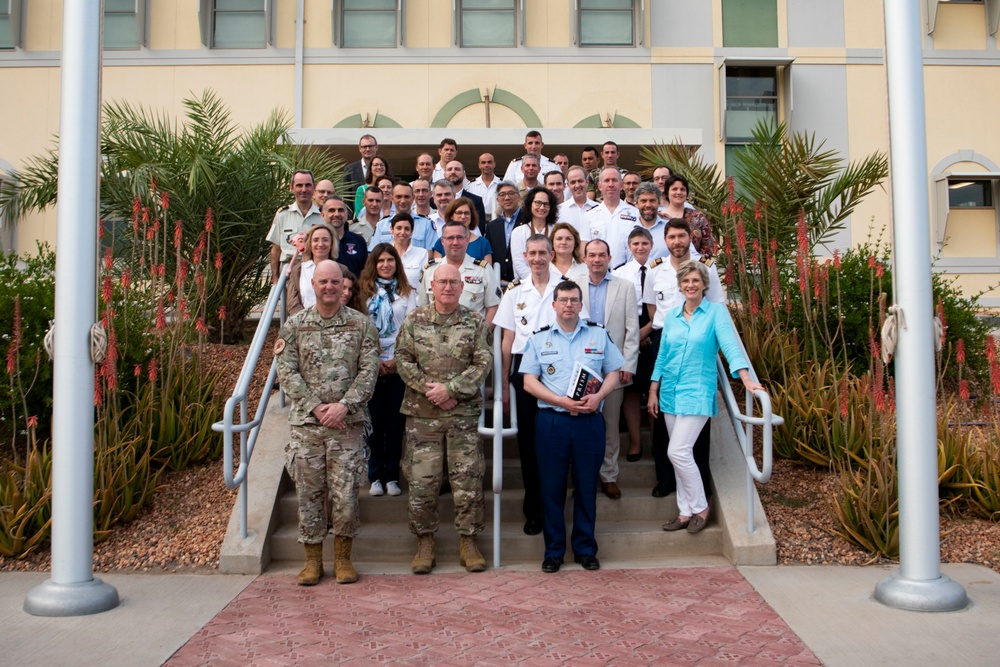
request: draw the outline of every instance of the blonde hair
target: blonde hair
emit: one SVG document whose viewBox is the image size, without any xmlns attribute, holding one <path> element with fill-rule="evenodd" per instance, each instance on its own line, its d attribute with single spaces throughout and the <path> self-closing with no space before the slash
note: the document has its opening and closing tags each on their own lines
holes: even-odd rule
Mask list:
<svg viewBox="0 0 1000 667">
<path fill-rule="evenodd" d="M 683 278 L 689 274 L 696 272 L 698 273 L 704 285 L 703 296 L 707 293 L 709 285 L 709 273 L 708 269 L 702 262 L 694 260 L 687 260 L 678 267 L 676 274 L 679 287 Z"/>
</svg>

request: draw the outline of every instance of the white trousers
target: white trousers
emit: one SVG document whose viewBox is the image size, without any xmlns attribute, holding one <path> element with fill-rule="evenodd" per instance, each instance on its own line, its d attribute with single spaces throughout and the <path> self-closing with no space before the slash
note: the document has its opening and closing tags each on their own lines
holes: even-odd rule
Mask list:
<svg viewBox="0 0 1000 667">
<path fill-rule="evenodd" d="M 674 468 L 676 484 L 676 500 L 680 515 L 690 517 L 707 509 L 708 505 L 704 487 L 698 467 L 693 458 L 693 448 L 700 432 L 709 418 L 705 416 L 663 414 L 669 436 L 668 457 Z"/>
</svg>

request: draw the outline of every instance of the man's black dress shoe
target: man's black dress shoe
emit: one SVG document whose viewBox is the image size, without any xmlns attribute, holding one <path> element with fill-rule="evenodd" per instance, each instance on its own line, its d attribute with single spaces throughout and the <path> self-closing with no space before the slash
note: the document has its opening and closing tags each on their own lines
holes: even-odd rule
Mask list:
<svg viewBox="0 0 1000 667">
<path fill-rule="evenodd" d="M 543 561 L 541 570 L 546 573 L 554 573 L 558 572 L 564 560 L 560 557 L 546 557 Z"/>
<path fill-rule="evenodd" d="M 586 570 L 593 571 L 600 569 L 600 564 L 596 556 L 592 555 L 577 555 L 574 560 Z"/>
<path fill-rule="evenodd" d="M 662 482 L 658 482 L 655 486 L 652 491 L 652 497 L 665 497 L 669 495 L 674 492 L 673 490 L 668 487 L 666 483 Z"/>
<path fill-rule="evenodd" d="M 542 526 L 540 521 L 530 519 L 525 522 L 523 529 L 523 532 L 528 535 L 537 535 L 542 532 Z"/>
</svg>

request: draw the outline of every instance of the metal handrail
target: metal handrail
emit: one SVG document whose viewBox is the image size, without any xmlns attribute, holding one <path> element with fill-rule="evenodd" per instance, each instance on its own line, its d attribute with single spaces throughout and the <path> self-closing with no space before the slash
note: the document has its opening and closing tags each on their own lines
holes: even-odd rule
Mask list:
<svg viewBox="0 0 1000 667">
<path fill-rule="evenodd" d="M 773 427 L 784 424 L 784 418 L 773 413 L 769 396 L 765 390 L 745 391 L 745 412 L 740 409 L 728 380 L 728 376 L 720 355 L 716 360 L 719 386 L 733 422 L 734 428 L 743 453 L 747 468 L 747 532 L 754 533 L 754 480 L 765 483 L 769 480 L 772 472 L 772 439 Z M 753 381 L 760 382 L 743 342 L 727 308 L 726 312 L 741 351 L 748 364 L 748 371 Z M 762 426 L 762 466 L 758 468 L 753 451 L 753 426 Z M 761 417 L 754 417 L 754 397 L 761 402 Z"/>
<path fill-rule="evenodd" d="M 239 487 L 238 502 L 240 509 L 240 524 L 241 538 L 247 539 L 248 468 L 276 378 L 276 358 L 272 361 L 254 419 L 248 422 L 248 399 L 249 385 L 256 367 L 275 313 L 280 304 L 281 319 L 284 320 L 285 306 L 285 285 L 288 277 L 286 271 L 281 271 L 278 281 L 272 286 L 232 396 L 226 402 L 222 421 L 213 424 L 212 430 L 223 434 L 224 479 L 228 489 Z M 233 468 L 233 437 L 237 432 L 240 440 L 240 462 L 235 474 Z M 238 406 L 240 417 L 240 424 L 234 424 L 234 417 Z M 283 407 L 284 399 L 283 393 L 279 398 Z"/>
<path fill-rule="evenodd" d="M 493 549 L 494 568 L 500 568 L 501 497 L 503 484 L 503 437 L 517 435 L 517 412 L 513 386 L 510 387 L 510 427 L 503 428 L 503 408 L 502 397 L 503 383 L 508 380 L 502 376 L 502 331 L 494 328 L 493 339 L 493 406 L 491 427 L 485 427 L 486 410 L 485 391 L 478 424 L 478 435 L 493 438 L 493 475 L 492 484 L 494 496 Z M 500 263 L 494 263 L 493 267 L 499 281 L 500 271 Z"/>
</svg>

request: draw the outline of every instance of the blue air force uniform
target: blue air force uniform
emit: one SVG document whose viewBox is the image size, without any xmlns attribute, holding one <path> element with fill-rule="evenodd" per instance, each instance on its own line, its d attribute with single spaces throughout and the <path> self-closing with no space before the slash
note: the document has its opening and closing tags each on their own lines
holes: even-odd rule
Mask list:
<svg viewBox="0 0 1000 667">
<path fill-rule="evenodd" d="M 566 410 L 538 399 L 539 410 L 536 420 L 536 448 L 539 476 L 546 558 L 553 557 L 562 558 L 566 550 L 566 530 L 564 512 L 568 472 L 572 472 L 574 496 L 572 547 L 575 556 L 596 555 L 597 545 L 594 533 L 596 516 L 596 490 L 605 450 L 605 427 L 600 410 L 574 416 Z M 591 371 L 605 377 L 624 366 L 625 359 L 604 328 L 597 324 L 580 320 L 575 330 L 567 335 L 557 324 L 535 332 L 528 340 L 519 370 L 523 374 L 535 375 L 546 388 L 558 395 L 565 395 L 576 363 L 581 362 Z"/>
</svg>

